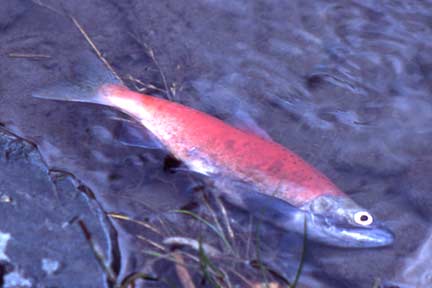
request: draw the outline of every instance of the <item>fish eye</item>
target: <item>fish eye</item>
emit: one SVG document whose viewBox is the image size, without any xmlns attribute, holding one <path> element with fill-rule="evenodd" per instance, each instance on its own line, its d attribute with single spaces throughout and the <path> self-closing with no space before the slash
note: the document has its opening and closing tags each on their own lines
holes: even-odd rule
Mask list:
<svg viewBox="0 0 432 288">
<path fill-rule="evenodd" d="M 363 226 L 367 226 L 373 223 L 373 218 L 369 213 L 364 211 L 359 211 L 361 212 L 356 212 L 354 215 L 354 219 L 355 223 L 356 223 Z"/>
</svg>

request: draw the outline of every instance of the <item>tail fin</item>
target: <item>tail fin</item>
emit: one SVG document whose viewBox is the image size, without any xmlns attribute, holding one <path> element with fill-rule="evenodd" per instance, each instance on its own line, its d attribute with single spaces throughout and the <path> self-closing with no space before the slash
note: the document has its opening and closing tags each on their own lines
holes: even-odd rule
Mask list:
<svg viewBox="0 0 432 288">
<path fill-rule="evenodd" d="M 99 95 L 98 91 L 101 86 L 105 84 L 121 84 L 119 80 L 93 55 L 89 55 L 80 56 L 76 61 L 69 62 L 70 68 L 65 80 L 35 91 L 32 96 L 36 98 L 65 101 L 84 102 L 91 103 L 106 104 L 104 99 Z"/>
</svg>

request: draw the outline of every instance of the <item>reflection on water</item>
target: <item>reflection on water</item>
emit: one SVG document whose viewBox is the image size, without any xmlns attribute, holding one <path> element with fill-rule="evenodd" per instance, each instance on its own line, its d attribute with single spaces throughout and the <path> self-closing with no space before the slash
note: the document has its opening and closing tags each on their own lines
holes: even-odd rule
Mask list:
<svg viewBox="0 0 432 288">
<path fill-rule="evenodd" d="M 428 179 L 432 164 L 431 140 L 432 135 L 431 66 L 431 4 L 425 1 L 222 1 L 161 1 L 95 2 L 77 5 L 69 1 L 54 4 L 56 9 L 65 11 L 80 21 L 99 48 L 124 78 L 130 75 L 159 89 L 147 88 L 148 92 L 163 97 L 163 89 L 171 89 L 177 101 L 231 121 L 243 113 L 274 139 L 295 151 L 322 171 L 357 202 L 368 209 L 396 233 L 396 241 L 392 247 L 381 249 L 345 250 L 309 243 L 306 259 L 314 278 L 333 287 L 371 287 L 377 279 L 392 279 L 392 275 L 403 274 L 402 282 L 412 283 L 411 278 L 427 279 L 425 270 L 412 252 L 427 246 L 428 221 L 432 218 L 432 183 Z M 46 163 L 51 167 L 72 173 L 93 191 L 106 212 L 122 213 L 133 219 L 153 221 L 166 212 L 189 205 L 202 181 L 184 170 L 174 173 L 162 169 L 168 152 L 127 147 L 116 141 L 115 134 L 121 124 L 111 118 L 123 116 L 107 108 L 84 104 L 43 101 L 29 97 L 35 89 L 66 79 L 74 79 L 73 66 L 90 48 L 68 19 L 32 2 L 11 1 L 0 12 L 1 41 L 0 56 L 0 121 L 10 130 L 36 143 Z M 150 233 L 139 226 L 128 225 L 118 219 L 114 221 L 118 230 L 122 254 L 122 277 L 147 265 L 147 258 L 140 252 L 150 244 L 137 240 L 136 235 Z M 273 243 L 273 252 L 283 257 L 291 254 L 290 245 L 300 239 L 291 239 L 282 243 Z M 170 233 L 190 232 L 187 224 L 168 213 L 177 227 L 165 229 Z M 240 228 L 248 227 L 237 217 L 243 213 L 231 207 L 229 213 Z M 43 58 L 8 57 L 16 52 L 49 55 Z M 264 231 L 267 239 L 280 239 L 282 232 L 269 228 Z M 294 257 L 296 264 L 277 267 L 291 277 L 299 258 Z M 149 57 L 148 48 L 152 46 L 158 65 Z M 270 259 L 270 264 L 291 262 Z M 162 272 L 170 263 L 155 267 Z M 400 273 L 403 264 L 411 267 Z M 138 82 L 127 82 L 132 89 Z M 198 211 L 204 203 L 198 201 Z"/>
<path fill-rule="evenodd" d="M 430 262 L 432 250 L 432 233 L 427 238 L 417 250 L 405 259 L 403 268 L 399 271 L 396 277 L 397 283 L 401 283 L 401 285 L 405 285 L 409 287 L 423 288 L 432 287 L 432 267 Z"/>
</svg>

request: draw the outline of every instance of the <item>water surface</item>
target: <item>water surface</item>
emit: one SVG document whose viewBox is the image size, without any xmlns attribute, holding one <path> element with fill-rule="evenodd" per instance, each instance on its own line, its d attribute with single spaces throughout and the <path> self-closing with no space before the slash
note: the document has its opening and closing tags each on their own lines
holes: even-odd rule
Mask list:
<svg viewBox="0 0 432 288">
<path fill-rule="evenodd" d="M 415 259 L 427 239 L 432 210 L 431 182 L 428 177 L 432 164 L 430 140 L 432 136 L 431 65 L 431 4 L 427 1 L 264 1 L 168 1 L 95 1 L 78 5 L 68 1 L 44 1 L 59 13 L 30 1 L 9 1 L 0 12 L 0 66 L 0 121 L 6 129 L 36 144 L 46 168 L 69 172 L 90 189 L 106 213 L 120 213 L 133 219 L 153 221 L 162 215 L 174 223 L 165 235 L 196 236 L 201 232 L 190 219 L 166 213 L 190 203 L 201 180 L 187 171 L 173 173 L 164 169 L 167 155 L 165 151 L 125 147 L 116 138 L 121 123 L 112 119 L 122 115 L 108 108 L 87 104 L 52 102 L 31 98 L 34 90 L 65 79 L 74 79 L 74 67 L 82 55 L 92 53 L 91 48 L 66 14 L 76 18 L 130 88 L 145 88 L 129 76 L 156 87 L 146 92 L 175 100 L 235 124 L 247 114 L 276 141 L 291 149 L 322 171 L 357 202 L 368 209 L 396 233 L 396 242 L 389 248 L 357 250 L 337 249 L 309 242 L 304 280 L 305 287 L 318 287 L 312 278 L 323 287 L 370 287 L 377 282 L 428 286 L 416 282 L 429 272 L 422 265 L 405 273 L 408 259 Z M 150 244 L 139 240 L 137 234 L 158 241 L 163 239 L 136 224 L 112 219 L 119 235 L 111 241 L 118 242 L 121 261 L 117 262 L 120 278 L 149 266 L 149 256 L 141 252 Z M 293 279 L 302 241 L 269 227 L 263 229 L 262 236 L 269 238 L 266 260 L 288 278 Z M 242 212 L 228 206 L 235 228 L 246 228 L 249 218 Z M 177 279 L 169 261 L 151 268 L 158 274 L 166 268 L 168 278 Z M 44 55 L 39 57 L 22 57 L 16 53 Z M 204 210 L 203 203 L 198 200 L 196 211 Z M 218 243 L 206 232 L 209 242 Z M 158 61 L 151 58 L 150 47 Z M 147 285 L 162 286 L 160 282 Z M 172 93 L 161 92 L 168 88 Z"/>
</svg>

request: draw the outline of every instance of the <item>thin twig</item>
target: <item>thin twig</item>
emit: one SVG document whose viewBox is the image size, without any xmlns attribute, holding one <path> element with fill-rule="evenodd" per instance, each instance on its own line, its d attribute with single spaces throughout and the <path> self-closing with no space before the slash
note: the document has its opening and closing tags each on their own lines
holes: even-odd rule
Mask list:
<svg viewBox="0 0 432 288">
<path fill-rule="evenodd" d="M 107 216 L 112 218 L 117 219 L 128 221 L 138 224 L 145 227 L 150 230 L 160 235 L 162 235 L 162 233 L 157 229 L 151 225 L 143 221 L 138 220 L 134 219 L 131 218 L 126 215 L 121 214 L 112 212 L 108 212 L 110 213 L 107 213 Z"/>
<path fill-rule="evenodd" d="M 233 240 L 235 239 L 235 235 L 232 228 L 230 224 L 229 218 L 226 210 L 225 207 L 219 197 L 215 196 L 216 200 L 217 203 L 221 210 L 224 220 L 226 228 L 228 232 L 229 237 Z"/>
<path fill-rule="evenodd" d="M 231 243 L 227 240 L 223 229 L 222 228 L 222 227 L 215 212 L 208 202 L 204 196 L 203 198 L 203 202 L 204 202 L 212 217 L 217 228 L 220 232 L 221 235 L 223 236 L 224 242 L 229 243 L 228 247 L 231 253 L 232 252 L 234 251 L 231 246 Z"/>
<path fill-rule="evenodd" d="M 175 260 L 175 267 L 177 275 L 181 283 L 184 288 L 195 288 L 195 286 L 192 278 L 185 264 L 184 258 L 183 258 L 182 254 L 179 253 L 175 251 L 172 253 Z"/>
<path fill-rule="evenodd" d="M 249 217 L 249 226 L 247 231 L 251 231 L 251 232 L 247 234 L 250 235 L 247 237 L 246 244 L 246 251 L 245 255 L 248 257 L 250 257 L 250 249 L 251 243 L 253 236 L 252 232 L 253 227 L 253 219 L 251 215 Z"/>
<path fill-rule="evenodd" d="M 159 279 L 141 272 L 136 272 L 138 273 L 134 273 L 128 276 L 123 279 L 121 285 L 120 283 L 120 288 L 136 287 L 135 286 L 135 281 L 141 279 L 141 280 L 154 281 L 159 281 Z"/>
<path fill-rule="evenodd" d="M 51 58 L 51 56 L 50 55 L 42 54 L 24 53 L 9 53 L 8 56 L 12 58 L 22 58 L 39 59 L 44 59 Z"/>
<path fill-rule="evenodd" d="M 107 275 L 108 279 L 113 282 L 115 282 L 117 277 L 111 267 L 106 264 L 104 255 L 103 254 L 102 250 L 100 247 L 93 239 L 90 232 L 85 224 L 83 220 L 78 220 L 79 227 L 80 227 L 95 256 L 95 257 L 100 265 Z"/>
<path fill-rule="evenodd" d="M 72 20 L 74 24 L 80 32 L 84 37 L 88 43 L 92 48 L 98 57 L 110 71 L 114 76 L 114 77 L 118 79 L 120 83 L 124 85 L 124 82 L 118 74 L 107 60 L 100 51 L 87 33 L 75 17 L 69 15 L 70 19 Z M 51 6 L 46 4 L 39 0 L 32 0 L 34 3 L 40 6 L 50 10 L 60 15 L 65 15 L 65 13 L 63 13 Z"/>
<path fill-rule="evenodd" d="M 167 79 L 157 59 L 156 58 L 154 51 L 150 46 L 142 41 L 135 35 L 131 33 L 130 32 L 131 37 L 139 44 L 145 49 L 146 53 L 152 60 L 158 70 L 162 80 L 165 90 L 166 97 L 170 100 L 173 100 L 174 97 L 171 92 L 170 88 L 169 88 Z"/>
<path fill-rule="evenodd" d="M 144 241 L 157 248 L 165 252 L 167 252 L 167 249 L 163 246 L 145 237 L 141 235 L 136 235 L 137 238 Z"/>
<path fill-rule="evenodd" d="M 116 72 L 111 65 L 102 54 L 90 37 L 77 20 L 73 16 L 69 16 L 77 28 L 81 33 L 92 48 L 95 52 L 98 57 L 111 72 L 120 82 L 120 83 L 124 84 L 123 80 L 121 78 Z"/>
<path fill-rule="evenodd" d="M 39 0 L 32 0 L 33 4 L 34 2 L 35 4 L 45 8 L 52 11 L 53 12 L 60 15 L 64 15 L 64 13 L 63 13 L 51 6 L 46 4 Z"/>
<path fill-rule="evenodd" d="M 269 283 L 257 283 L 252 287 L 255 288 L 262 288 L 266 287 L 271 288 L 280 288 L 282 287 L 279 283 L 275 282 L 271 282 Z"/>
<path fill-rule="evenodd" d="M 129 74 L 128 73 L 127 77 L 130 81 L 134 82 L 144 87 L 141 88 L 137 87 L 135 88 L 140 92 L 144 92 L 148 90 L 153 90 L 165 93 L 167 92 L 163 89 L 159 88 L 152 84 L 147 84 Z"/>
</svg>

